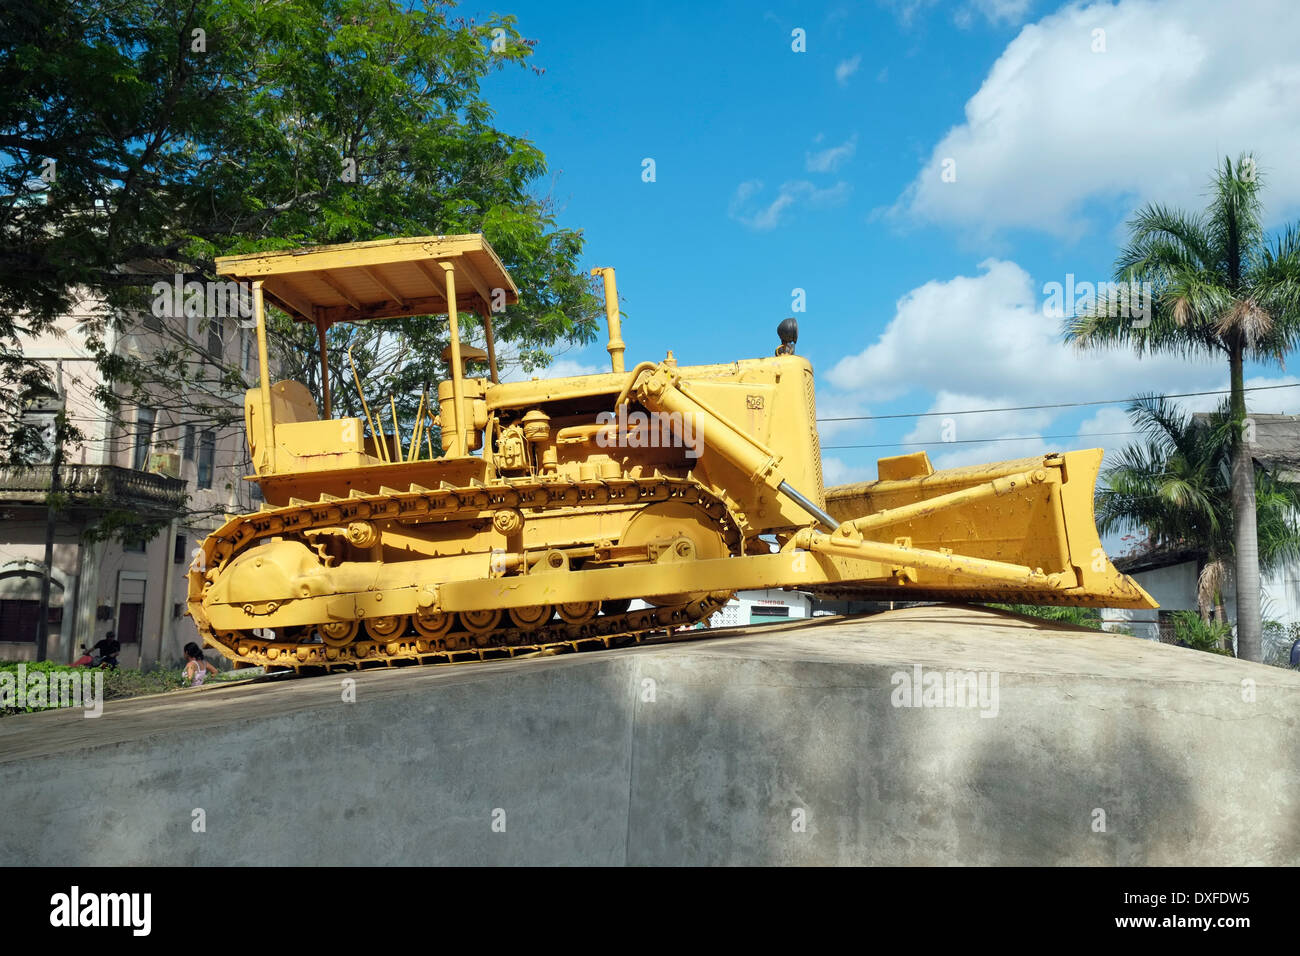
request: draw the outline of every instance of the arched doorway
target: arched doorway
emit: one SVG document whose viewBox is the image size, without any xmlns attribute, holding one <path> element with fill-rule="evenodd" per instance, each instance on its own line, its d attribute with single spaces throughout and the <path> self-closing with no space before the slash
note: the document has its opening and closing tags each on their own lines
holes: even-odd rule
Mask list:
<svg viewBox="0 0 1300 956">
<path fill-rule="evenodd" d="M 44 566 L 37 562 L 25 560 L 9 563 L 0 569 L 0 643 L 17 646 L 0 652 L 0 657 L 34 657 L 38 630 L 41 588 L 44 575 Z M 56 570 L 52 578 L 49 601 L 49 640 L 52 645 L 61 635 L 65 584 L 59 579 L 63 576 Z"/>
</svg>

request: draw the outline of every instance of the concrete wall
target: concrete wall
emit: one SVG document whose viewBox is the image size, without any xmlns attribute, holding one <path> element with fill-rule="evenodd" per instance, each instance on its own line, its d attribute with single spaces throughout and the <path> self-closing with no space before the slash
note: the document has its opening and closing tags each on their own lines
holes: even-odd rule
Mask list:
<svg viewBox="0 0 1300 956">
<path fill-rule="evenodd" d="M 356 674 L 355 703 L 344 702 L 342 676 L 198 691 L 108 705 L 100 720 L 50 713 L 0 719 L 0 864 L 1098 864 L 1219 865 L 1300 863 L 1300 674 L 1128 638 L 1062 628 L 990 612 L 939 606 L 865 618 L 764 626 L 739 636 L 534 660 Z M 920 672 L 972 671 L 997 688 L 996 707 L 901 706 L 900 691 Z M 193 830 L 194 810 L 204 810 L 206 832 Z"/>
</svg>

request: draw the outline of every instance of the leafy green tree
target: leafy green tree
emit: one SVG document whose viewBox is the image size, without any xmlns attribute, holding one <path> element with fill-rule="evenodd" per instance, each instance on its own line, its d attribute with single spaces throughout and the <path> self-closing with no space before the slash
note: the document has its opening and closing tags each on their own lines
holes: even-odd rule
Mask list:
<svg viewBox="0 0 1300 956">
<path fill-rule="evenodd" d="M 534 42 L 520 35 L 514 16 L 494 14 L 480 23 L 452 16 L 448 4 L 399 5 L 388 0 L 45 0 L 0 0 L 0 430 L 0 442 L 15 434 L 22 401 L 41 388 L 45 377 L 20 351 L 20 334 L 40 332 L 85 296 L 103 306 L 86 324 L 105 382 L 97 397 L 110 408 L 185 388 L 195 413 L 227 426 L 240 417 L 226 396 L 249 383 L 242 369 L 227 367 L 176 329 L 158 353 L 133 357 L 113 348 L 114 336 L 138 328 L 156 282 L 212 278 L 218 255 L 395 236 L 484 232 L 521 288 L 521 301 L 495 320 L 497 339 L 527 364 L 543 363 L 553 346 L 591 340 L 601 311 L 589 278 L 580 267 L 582 233 L 557 226 L 551 201 L 536 189 L 546 174 L 545 157 L 530 141 L 497 129 L 480 87 L 485 76 L 506 66 L 530 66 Z M 445 376 L 435 323 L 408 321 L 375 324 L 369 351 L 378 352 L 382 335 L 394 336 L 405 345 L 406 359 L 387 379 L 368 383 L 377 393 L 397 392 L 408 409 L 422 384 Z M 281 320 L 274 325 L 280 356 L 289 371 L 310 365 L 315 333 Z"/>
<path fill-rule="evenodd" d="M 1150 315 L 1133 315 L 1132 302 L 1098 300 L 1096 308 L 1066 321 L 1065 337 L 1081 348 L 1132 347 L 1139 353 L 1164 352 L 1187 356 L 1218 356 L 1227 358 L 1231 387 L 1231 487 L 1239 649 L 1241 657 L 1259 662 L 1261 655 L 1260 557 L 1257 538 L 1254 469 L 1243 435 L 1247 413 L 1244 386 L 1244 361 L 1280 362 L 1300 336 L 1300 225 L 1291 225 L 1270 239 L 1261 223 L 1261 175 L 1254 157 L 1244 153 L 1235 164 L 1228 158 L 1215 176 L 1209 205 L 1203 213 L 1188 213 L 1157 205 L 1144 206 L 1129 223 L 1130 238 L 1116 262 L 1116 280 L 1148 283 L 1152 291 Z"/>
<path fill-rule="evenodd" d="M 1236 540 L 1231 494 L 1234 418 L 1227 403 L 1212 415 L 1196 418 L 1161 396 L 1142 396 L 1129 403 L 1126 410 L 1143 438 L 1119 452 L 1114 463 L 1103 470 L 1095 501 L 1098 529 L 1103 533 L 1144 529 L 1153 548 L 1193 547 L 1205 553 L 1198 578 L 1198 600 L 1202 618 L 1208 621 L 1213 607 L 1217 623 L 1223 623 L 1222 592 L 1232 572 Z M 1257 530 L 1257 565 L 1268 572 L 1300 557 L 1300 485 L 1285 482 L 1264 468 L 1253 466 L 1253 497 Z"/>
</svg>

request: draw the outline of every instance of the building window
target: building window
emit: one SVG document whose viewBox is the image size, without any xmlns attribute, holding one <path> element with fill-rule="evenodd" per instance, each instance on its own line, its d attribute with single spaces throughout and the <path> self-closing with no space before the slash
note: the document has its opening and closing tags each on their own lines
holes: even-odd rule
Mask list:
<svg viewBox="0 0 1300 956">
<path fill-rule="evenodd" d="M 116 638 L 124 645 L 140 642 L 143 629 L 143 620 L 146 603 L 146 581 L 141 577 L 128 577 L 125 572 L 120 572 L 118 581 Z"/>
<path fill-rule="evenodd" d="M 5 641 L 24 643 L 35 643 L 37 636 L 37 627 L 39 619 L 39 601 L 29 600 L 2 600 L 0 604 L 0 633 Z"/>
<path fill-rule="evenodd" d="M 173 559 L 174 563 L 179 564 L 184 563 L 187 556 L 187 546 L 188 542 L 186 536 L 182 535 L 176 535 L 174 545 L 174 554 Z"/>
<path fill-rule="evenodd" d="M 209 319 L 207 349 L 214 356 L 220 358 L 223 353 L 223 319 L 218 316 Z"/>
<path fill-rule="evenodd" d="M 146 553 L 146 540 L 142 537 L 132 537 L 130 538 L 124 538 L 122 542 L 122 551 L 132 553 Z"/>
<path fill-rule="evenodd" d="M 137 412 L 134 440 L 133 465 L 134 470 L 143 471 L 147 465 L 155 419 L 154 409 L 140 408 Z"/>
<path fill-rule="evenodd" d="M 185 461 L 193 461 L 195 458 L 195 445 L 196 429 L 193 424 L 184 424 L 183 451 L 183 457 Z"/>
<path fill-rule="evenodd" d="M 211 430 L 203 430 L 200 436 L 198 462 L 198 475 L 197 488 L 202 489 L 210 489 L 212 485 L 215 450 L 215 433 Z"/>
<path fill-rule="evenodd" d="M 119 604 L 118 624 L 115 637 L 122 645 L 139 643 L 142 631 L 143 613 L 144 606 L 142 602 L 136 602 Z"/>
</svg>

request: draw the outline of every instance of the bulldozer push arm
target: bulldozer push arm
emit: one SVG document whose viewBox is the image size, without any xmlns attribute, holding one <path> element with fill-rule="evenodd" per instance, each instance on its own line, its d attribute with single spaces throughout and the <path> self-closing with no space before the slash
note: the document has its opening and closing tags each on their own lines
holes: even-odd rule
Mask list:
<svg viewBox="0 0 1300 956">
<path fill-rule="evenodd" d="M 693 419 L 696 433 L 752 479 L 774 487 L 830 530 L 801 529 L 786 541 L 781 552 L 791 558 L 789 572 L 767 569 L 762 584 L 745 584 L 740 587 L 810 587 L 890 600 L 1016 598 L 1019 602 L 1150 609 L 1156 603 L 1132 579 L 1119 573 L 1106 557 L 1095 528 L 1093 492 L 1103 453 L 1099 448 L 934 473 L 925 452 L 880 460 L 880 481 L 827 490 L 828 513 L 785 480 L 779 456 L 680 386 L 677 370 L 666 362 L 650 368 L 646 363 L 636 369 L 619 402 L 633 392 L 647 409 Z M 806 551 L 818 557 L 813 566 L 799 556 Z"/>
<path fill-rule="evenodd" d="M 990 600 L 1135 608 L 1155 606 L 1147 594 L 1110 564 L 1097 537 L 1091 503 L 1102 451 L 1080 451 L 935 472 L 924 453 L 880 459 L 878 481 L 824 489 L 811 364 L 793 352 L 798 332 L 792 319 L 781 323 L 776 356 L 680 368 L 672 355 L 625 370 L 614 270 L 598 268 L 605 289 L 611 371 L 599 374 L 522 382 L 498 382 L 491 327 L 495 301 L 517 302 L 517 289 L 482 236 L 429 236 L 224 258 L 217 271 L 254 286 L 261 381 L 244 398 L 250 456 L 264 504 L 254 513 L 234 516 L 205 540 L 189 575 L 189 609 L 204 640 L 241 665 L 342 668 L 608 645 L 705 619 L 741 589 L 796 588 L 826 595 L 901 600 Z M 302 383 L 271 380 L 263 339 L 265 302 L 317 328 L 323 381 L 328 381 L 327 329 L 331 324 L 421 315 L 447 315 L 449 378 L 437 388 L 441 454 L 421 449 L 417 425 L 406 442 L 391 399 L 392 433 L 377 418 L 332 418 L 330 395 L 323 394 L 324 417 Z M 459 314 L 477 312 L 487 349 L 459 340 Z"/>
</svg>

